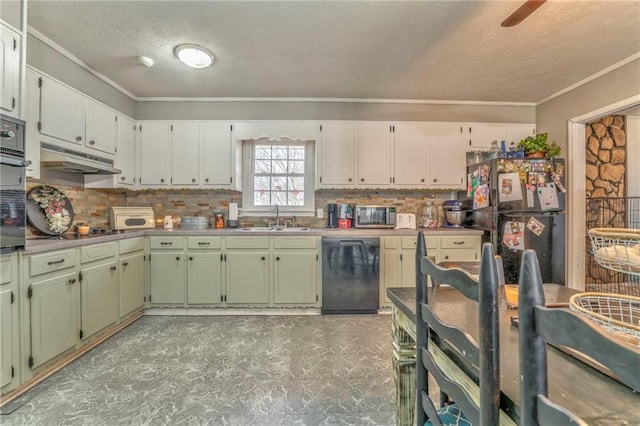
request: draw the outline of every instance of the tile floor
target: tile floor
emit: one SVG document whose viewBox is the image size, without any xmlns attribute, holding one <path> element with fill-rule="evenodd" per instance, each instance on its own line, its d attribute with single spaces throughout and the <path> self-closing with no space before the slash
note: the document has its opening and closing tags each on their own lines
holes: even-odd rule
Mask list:
<svg viewBox="0 0 640 426">
<path fill-rule="evenodd" d="M 391 315 L 332 315 L 327 316 L 146 316 L 43 382 L 15 403 L 19 407 L 12 413 L 0 417 L 2 425 L 233 425 L 394 425 L 394 390 L 391 359 Z"/>
</svg>

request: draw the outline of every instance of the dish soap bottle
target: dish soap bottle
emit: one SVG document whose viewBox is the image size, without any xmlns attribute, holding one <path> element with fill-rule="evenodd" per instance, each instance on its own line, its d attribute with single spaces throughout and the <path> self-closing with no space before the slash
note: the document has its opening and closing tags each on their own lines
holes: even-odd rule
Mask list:
<svg viewBox="0 0 640 426">
<path fill-rule="evenodd" d="M 432 229 L 438 227 L 439 216 L 437 208 L 434 204 L 430 201 L 418 208 L 417 215 L 418 225 L 423 228 L 427 228 Z"/>
</svg>

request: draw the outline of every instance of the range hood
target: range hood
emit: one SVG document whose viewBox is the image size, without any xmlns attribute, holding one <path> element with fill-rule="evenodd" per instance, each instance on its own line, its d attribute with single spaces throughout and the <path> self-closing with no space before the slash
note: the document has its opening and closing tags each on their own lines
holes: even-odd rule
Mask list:
<svg viewBox="0 0 640 426">
<path fill-rule="evenodd" d="M 114 167 L 114 161 L 112 160 L 60 147 L 42 142 L 41 145 L 40 166 L 49 170 L 56 170 L 84 174 L 119 174 L 123 171 Z"/>
</svg>

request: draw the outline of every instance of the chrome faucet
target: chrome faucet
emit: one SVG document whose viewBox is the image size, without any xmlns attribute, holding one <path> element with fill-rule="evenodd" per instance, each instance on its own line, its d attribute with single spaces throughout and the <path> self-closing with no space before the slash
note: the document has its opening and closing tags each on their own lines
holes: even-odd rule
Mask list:
<svg viewBox="0 0 640 426">
<path fill-rule="evenodd" d="M 276 226 L 280 226 L 279 221 L 279 208 L 278 204 L 275 205 L 276 217 Z"/>
</svg>

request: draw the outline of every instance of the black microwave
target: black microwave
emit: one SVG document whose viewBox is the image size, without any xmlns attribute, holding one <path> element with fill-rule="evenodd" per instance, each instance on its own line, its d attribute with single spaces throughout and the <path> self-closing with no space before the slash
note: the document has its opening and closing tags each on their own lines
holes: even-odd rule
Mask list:
<svg viewBox="0 0 640 426">
<path fill-rule="evenodd" d="M 395 228 L 396 222 L 396 206 L 376 206 L 356 205 L 354 211 L 354 228 Z"/>
</svg>

